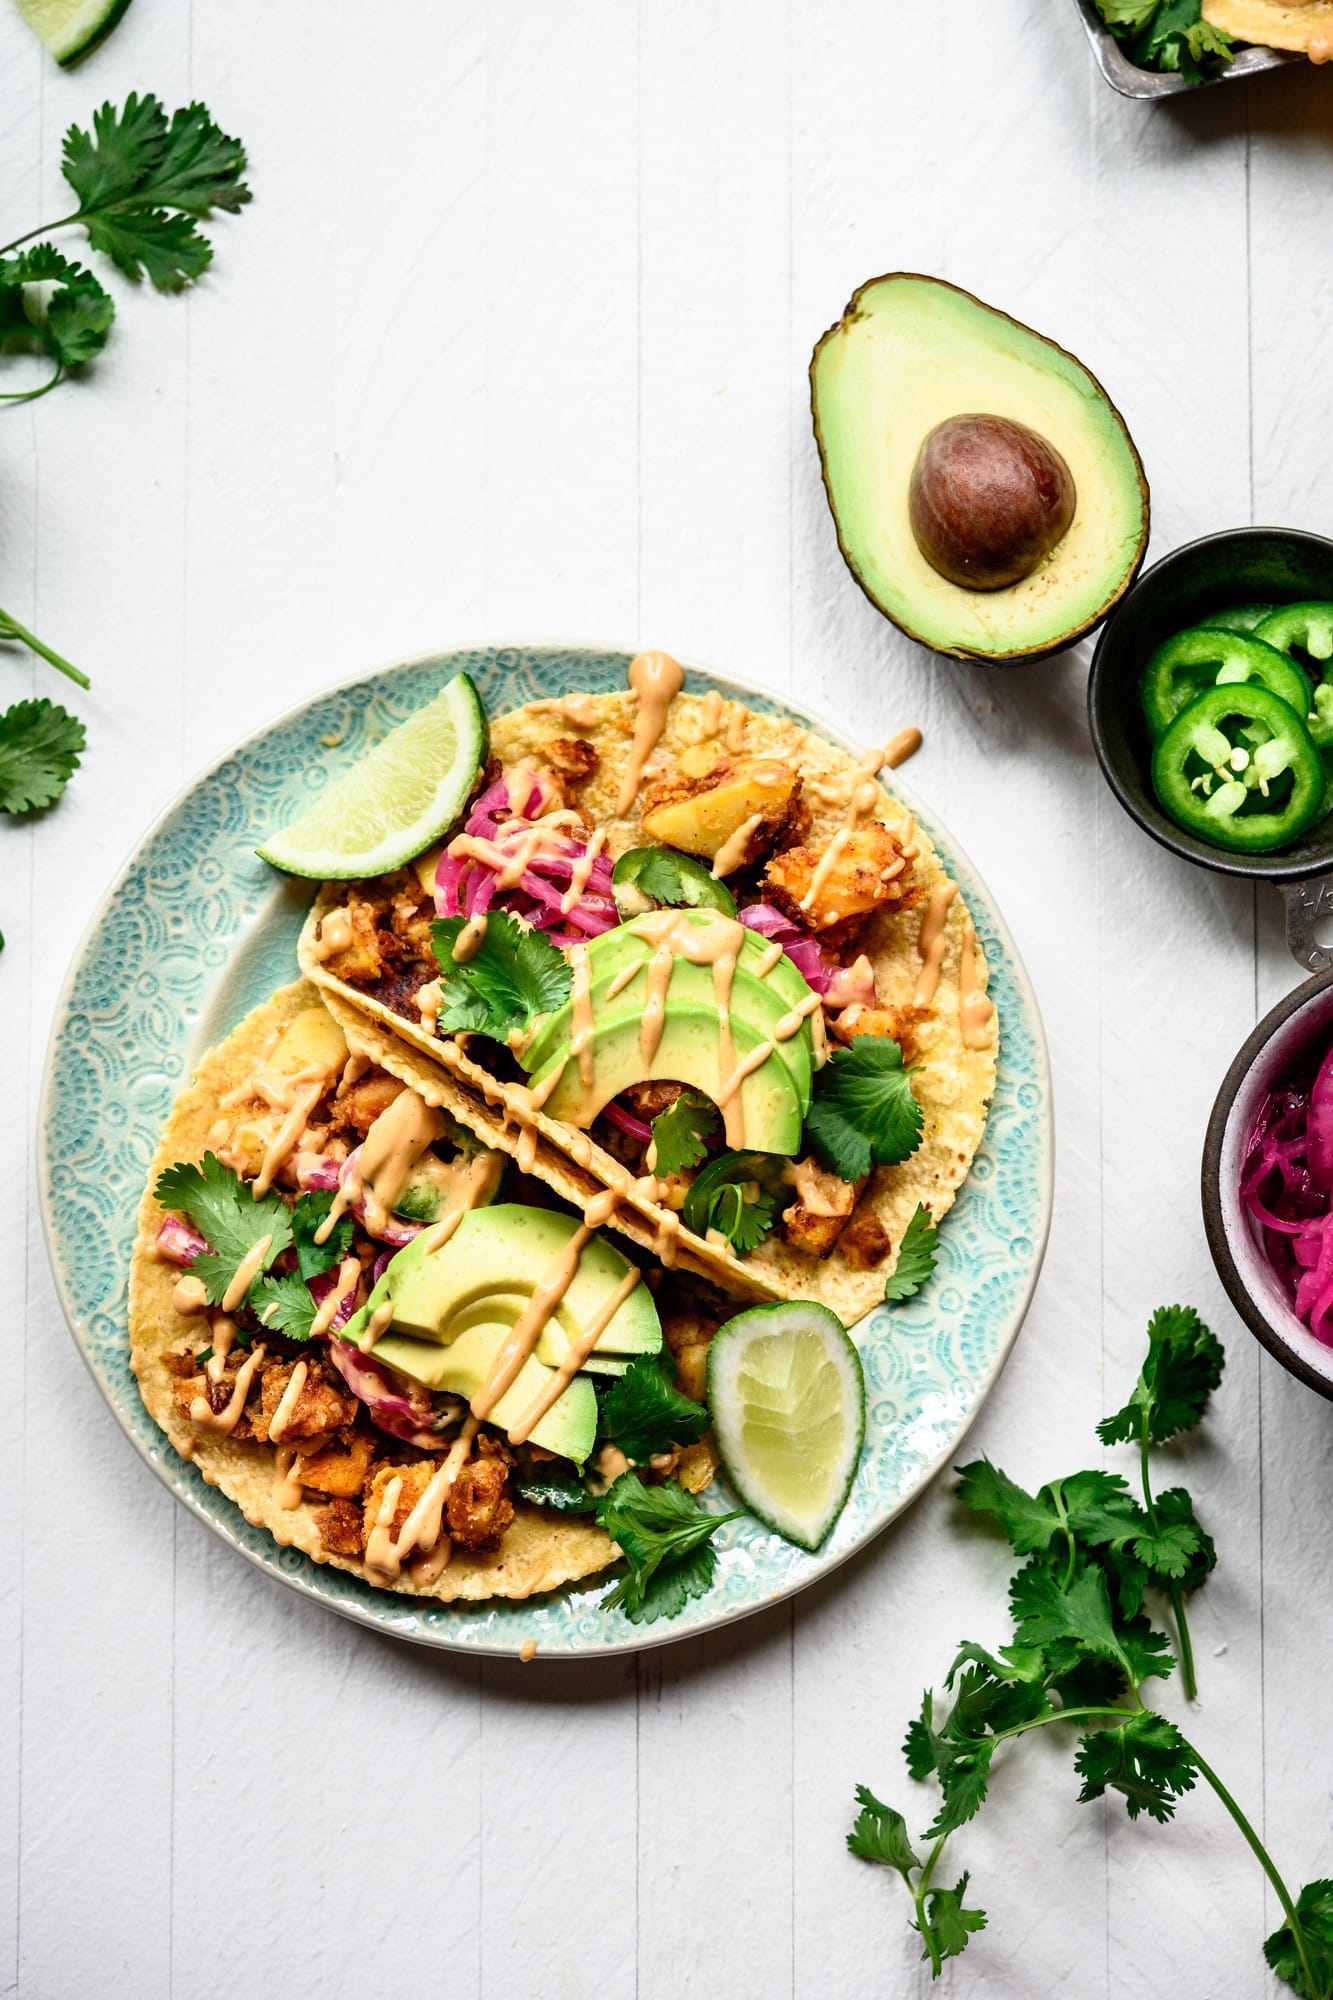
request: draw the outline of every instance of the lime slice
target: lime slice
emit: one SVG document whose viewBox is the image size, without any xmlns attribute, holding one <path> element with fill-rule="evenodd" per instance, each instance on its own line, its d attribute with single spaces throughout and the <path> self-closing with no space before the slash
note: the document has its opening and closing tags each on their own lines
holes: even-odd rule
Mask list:
<svg viewBox="0 0 1333 2000">
<path fill-rule="evenodd" d="M 457 820 L 485 763 L 490 743 L 486 715 L 474 684 L 466 674 L 459 674 L 428 704 L 409 717 L 332 784 L 295 821 L 256 850 L 263 859 L 292 874 L 321 879 L 360 879 L 391 872 L 421 853 Z"/>
<path fill-rule="evenodd" d="M 834 1312 L 811 1301 L 791 1301 L 754 1308 L 736 1315 L 718 1330 L 707 1353 L 708 1400 L 723 1466 L 747 1507 L 772 1530 L 805 1549 L 818 1549 L 840 1514 L 854 1479 L 864 1435 L 864 1384 L 858 1352 Z"/>
<path fill-rule="evenodd" d="M 60 64 L 65 67 L 72 67 L 106 39 L 128 10 L 131 0 L 17 0 L 19 12 Z"/>
</svg>

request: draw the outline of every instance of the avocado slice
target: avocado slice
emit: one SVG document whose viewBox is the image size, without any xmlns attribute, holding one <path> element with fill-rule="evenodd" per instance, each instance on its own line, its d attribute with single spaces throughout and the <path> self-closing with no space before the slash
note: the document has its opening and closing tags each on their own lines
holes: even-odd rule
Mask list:
<svg viewBox="0 0 1333 2000">
<path fill-rule="evenodd" d="M 718 1022 L 711 966 L 677 956 L 667 991 L 663 1035 L 651 1063 L 645 1062 L 639 1042 L 645 987 L 640 970 L 625 982 L 625 973 L 646 965 L 654 950 L 654 940 L 630 923 L 602 934 L 589 944 L 590 1000 L 594 1027 L 592 1084 L 584 1085 L 572 1056 L 573 1007 L 570 1001 L 548 1019 L 525 1057 L 536 1087 L 563 1064 L 563 1073 L 545 1106 L 551 1116 L 585 1129 L 610 1099 L 634 1083 L 655 1079 L 675 1080 L 698 1088 L 716 1102 L 721 1088 Z M 793 1152 L 798 1148 L 801 1123 L 811 1100 L 814 1069 L 814 1033 L 807 1017 L 797 1033 L 775 1043 L 768 1058 L 740 1085 L 747 1144 L 765 1150 Z M 784 954 L 761 979 L 757 970 L 769 948 L 767 940 L 745 930 L 733 979 L 730 1014 L 734 1049 L 740 1062 L 763 1042 L 773 1042 L 778 1024 L 812 992 L 799 971 Z M 708 910 L 680 913 L 695 928 L 722 920 Z"/>
<path fill-rule="evenodd" d="M 392 1329 L 374 1344 L 374 1356 L 433 1390 L 452 1392 L 469 1400 L 482 1385 L 498 1349 L 520 1316 L 534 1290 L 580 1225 L 575 1216 L 518 1204 L 499 1204 L 469 1211 L 444 1245 L 432 1250 L 424 1233 L 394 1256 L 367 1301 L 339 1336 L 360 1348 L 372 1313 L 387 1300 L 394 1306 Z M 532 1432 L 532 1441 L 581 1464 L 591 1450 L 596 1431 L 596 1402 L 590 1372 L 620 1373 L 632 1355 L 658 1352 L 663 1336 L 651 1292 L 640 1282 L 618 1306 L 584 1372 L 574 1378 Z M 632 1267 L 606 1237 L 594 1235 L 583 1249 L 575 1274 L 515 1382 L 493 1408 L 493 1421 L 502 1428 L 512 1424 L 551 1381 L 554 1371 L 568 1356 L 571 1343 L 604 1306 Z"/>
<path fill-rule="evenodd" d="M 899 272 L 870 281 L 856 292 L 842 318 L 815 347 L 810 369 L 812 410 L 826 491 L 843 556 L 871 602 L 910 636 L 943 654 L 998 664 L 1059 651 L 1099 622 L 1133 581 L 1147 548 L 1150 500 L 1139 457 L 1119 414 L 1089 370 L 1057 344 L 943 280 Z M 1030 574 L 1002 588 L 970 589 L 942 575 L 917 545 L 909 507 L 914 470 L 936 428 L 971 413 L 984 413 L 1045 440 L 1071 473 L 1077 497 L 1071 523 Z"/>
</svg>

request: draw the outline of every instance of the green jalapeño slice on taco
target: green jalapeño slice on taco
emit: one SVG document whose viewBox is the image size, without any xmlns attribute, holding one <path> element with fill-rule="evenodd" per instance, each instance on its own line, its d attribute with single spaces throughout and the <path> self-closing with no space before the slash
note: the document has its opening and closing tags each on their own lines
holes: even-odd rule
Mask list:
<svg viewBox="0 0 1333 2000">
<path fill-rule="evenodd" d="M 534 1181 L 468 1129 L 469 1099 L 437 1065 L 422 1063 L 419 1089 L 388 1072 L 303 983 L 281 990 L 206 1057 L 169 1117 L 144 1199 L 130 1285 L 131 1361 L 147 1408 L 177 1450 L 277 1541 L 360 1575 L 373 1587 L 449 1600 L 524 1597 L 587 1577 L 630 1554 L 625 1601 L 631 1616 L 655 1617 L 711 1582 L 714 1517 L 693 1501 L 716 1470 L 703 1401 L 707 1341 L 727 1310 L 716 1294 L 681 1275 L 645 1277 L 601 1229 L 611 1197 L 562 1203 L 560 1161 Z M 636 1521 L 655 1512 L 668 1520 L 656 1563 L 634 1565 Z M 686 1551 L 691 1569 L 662 1597 Z"/>
<path fill-rule="evenodd" d="M 750 1297 L 818 1299 L 851 1325 L 884 1294 L 909 1226 L 938 1223 L 966 1175 L 983 1132 L 996 1072 L 998 1032 L 985 959 L 966 906 L 925 833 L 878 777 L 909 746 L 902 740 L 858 758 L 789 717 L 686 691 L 683 669 L 665 653 L 643 653 L 630 661 L 625 692 L 572 693 L 490 718 L 466 804 L 431 847 L 391 874 L 325 883 L 301 937 L 301 966 L 344 1021 L 348 1010 L 380 1028 L 375 1060 L 398 1076 L 423 1055 L 468 1094 L 474 1128 L 544 1177 L 554 1164 L 608 1198 L 605 1220 L 662 1261 L 713 1276 Z M 341 782 L 364 788 L 368 759 Z M 393 736 L 377 752 L 391 768 Z"/>
</svg>

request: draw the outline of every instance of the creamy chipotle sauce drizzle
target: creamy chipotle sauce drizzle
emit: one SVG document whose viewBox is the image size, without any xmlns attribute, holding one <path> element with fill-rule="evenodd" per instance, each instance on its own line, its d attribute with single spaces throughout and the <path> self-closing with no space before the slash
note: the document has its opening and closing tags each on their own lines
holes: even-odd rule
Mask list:
<svg viewBox="0 0 1333 2000">
<path fill-rule="evenodd" d="M 637 709 L 629 761 L 618 799 L 617 812 L 621 818 L 630 812 L 638 795 L 647 762 L 663 734 L 671 701 L 683 686 L 684 674 L 680 664 L 668 654 L 648 651 L 635 656 L 628 671 L 629 684 L 637 699 Z"/>
<path fill-rule="evenodd" d="M 913 1005 L 922 1008 L 929 1006 L 936 992 L 947 941 L 945 929 L 949 907 L 956 893 L 956 884 L 947 881 L 933 889 L 918 934 L 918 953 L 923 964 L 913 997 Z"/>
<path fill-rule="evenodd" d="M 965 1047 L 974 1050 L 984 1050 L 992 1045 L 995 1009 L 981 982 L 977 963 L 976 938 L 973 924 L 969 920 L 965 923 L 959 976 L 959 996 L 958 1011 L 961 1036 Z"/>
</svg>

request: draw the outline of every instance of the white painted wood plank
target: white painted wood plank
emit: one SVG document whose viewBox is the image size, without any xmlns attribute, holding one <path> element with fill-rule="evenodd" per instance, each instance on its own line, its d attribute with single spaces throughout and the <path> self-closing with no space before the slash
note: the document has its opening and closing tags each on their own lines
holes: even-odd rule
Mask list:
<svg viewBox="0 0 1333 2000">
<path fill-rule="evenodd" d="M 1327 213 L 1319 200 L 1318 161 L 1325 157 L 1328 99 L 1321 73 L 1291 72 L 1251 90 L 1250 262 L 1255 520 L 1333 532 L 1333 477 L 1329 469 L 1320 383 L 1325 379 L 1328 331 L 1333 319 L 1333 273 L 1326 254 L 1307 254 L 1322 242 Z M 1289 1887 L 1333 1873 L 1333 1833 L 1322 1722 L 1312 1715 L 1310 1693 L 1318 1685 L 1326 1653 L 1327 1580 L 1323 1530 L 1333 1501 L 1329 1406 L 1256 1348 L 1257 1388 L 1253 1417 L 1262 1442 L 1260 1627 L 1264 1678 L 1264 1832 Z M 1286 951 L 1279 897 L 1260 896 L 1256 1014 L 1263 1014 L 1304 976 Z M 1275 1898 L 1267 1897 L 1268 1921 L 1280 1920 Z M 1235 1342 L 1250 1337 L 1238 1320 Z"/>
<path fill-rule="evenodd" d="M 29 1222 L 28 1394 L 24 1490 L 33 1497 L 23 1533 L 25 1608 L 21 1662 L 23 1860 L 19 1992 L 64 1991 L 107 1983 L 155 1997 L 169 1990 L 169 1941 L 162 1917 L 170 1874 L 171 1555 L 177 1515 L 166 1494 L 131 1460 L 64 1331 L 46 1270 L 34 1206 Z M 183 692 L 174 655 L 182 611 L 178 489 L 174 482 L 185 418 L 185 323 L 180 307 L 108 277 L 119 310 L 114 338 L 92 379 L 67 385 L 11 423 L 32 428 L 37 470 L 31 504 L 40 539 L 34 622 L 94 677 L 90 693 L 69 689 L 43 668 L 39 687 L 84 717 L 90 748 L 59 809 L 32 830 L 35 942 L 24 958 L 34 1006 L 29 1060 L 35 1091 L 65 960 L 119 856 L 179 779 L 179 722 Z M 61 216 L 70 204 L 59 170 L 61 135 L 71 119 L 85 124 L 103 92 L 121 99 L 151 58 L 154 83 L 170 104 L 187 95 L 188 19 L 179 18 L 146 36 L 138 23 L 99 66 L 97 85 L 41 61 L 41 215 Z M 97 1868 L 83 1875 L 77 1910 L 68 1895 L 70 1853 L 86 1832 L 131 1824 L 134 1840 L 99 1838 Z M 79 1563 L 67 1522 L 92 1526 L 88 1557 Z M 135 537 L 107 532 L 110 519 L 133 520 Z"/>
</svg>

